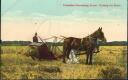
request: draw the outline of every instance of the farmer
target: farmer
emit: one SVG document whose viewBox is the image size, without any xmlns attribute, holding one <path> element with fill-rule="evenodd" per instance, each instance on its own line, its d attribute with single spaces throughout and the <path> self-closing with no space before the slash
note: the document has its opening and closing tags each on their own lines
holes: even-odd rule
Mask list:
<svg viewBox="0 0 128 80">
<path fill-rule="evenodd" d="M 34 42 L 38 43 L 38 39 L 37 34 L 36 32 L 35 35 L 33 38 L 33 42 Z"/>
</svg>

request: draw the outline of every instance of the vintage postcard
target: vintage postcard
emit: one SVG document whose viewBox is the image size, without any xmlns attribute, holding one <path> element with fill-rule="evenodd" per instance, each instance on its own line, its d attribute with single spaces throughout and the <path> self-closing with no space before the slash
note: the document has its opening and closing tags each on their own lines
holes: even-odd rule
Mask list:
<svg viewBox="0 0 128 80">
<path fill-rule="evenodd" d="M 11 79 L 9 80 L 18 79 L 22 79 L 26 80 L 31 79 L 37 80 L 48 79 L 115 79 L 127 79 L 127 0 L 1 0 L 1 28 L 0 26 L 1 34 L 0 38 L 1 54 L 1 60 L 0 64 L 1 70 L 1 79 Z"/>
</svg>

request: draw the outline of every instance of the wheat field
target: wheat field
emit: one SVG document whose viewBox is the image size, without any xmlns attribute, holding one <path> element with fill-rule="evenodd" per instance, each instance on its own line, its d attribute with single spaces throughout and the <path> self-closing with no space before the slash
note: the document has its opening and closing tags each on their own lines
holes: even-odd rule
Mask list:
<svg viewBox="0 0 128 80">
<path fill-rule="evenodd" d="M 40 61 L 36 60 L 32 60 L 31 57 L 28 57 L 23 54 L 26 54 L 28 49 L 31 49 L 27 46 L 2 46 L 1 49 L 2 50 L 1 57 L 1 65 L 0 63 L 1 69 L 1 78 L 4 79 L 44 79 L 114 79 L 118 78 L 122 79 L 126 79 L 127 75 L 127 47 L 125 46 L 100 46 L 100 50 L 102 50 L 98 53 L 93 55 L 93 64 L 91 65 L 84 64 L 86 63 L 86 55 L 79 55 L 80 59 L 80 63 L 78 64 L 64 64 L 62 61 L 62 59 L 56 60 L 51 60 L 53 61 L 47 60 L 42 60 Z M 61 54 L 60 52 L 59 54 Z M 57 53 L 56 55 L 58 55 Z"/>
</svg>

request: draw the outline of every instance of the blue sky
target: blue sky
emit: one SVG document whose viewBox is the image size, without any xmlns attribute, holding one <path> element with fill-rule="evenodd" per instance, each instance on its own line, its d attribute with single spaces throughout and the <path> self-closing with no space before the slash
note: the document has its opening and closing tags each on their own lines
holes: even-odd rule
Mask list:
<svg viewBox="0 0 128 80">
<path fill-rule="evenodd" d="M 2 22 L 2 39 L 5 40 L 18 40 L 16 39 L 23 40 L 30 40 L 33 35 L 32 33 L 34 33 L 36 29 L 37 31 L 38 26 L 40 26 L 40 29 L 38 31 L 42 36 L 48 37 L 51 35 L 58 35 L 73 36 L 82 37 L 91 33 L 100 27 L 101 25 L 109 41 L 118 40 L 126 40 L 127 32 L 127 23 L 126 25 L 127 17 L 127 0 L 1 0 Z M 103 7 L 99 6 L 95 7 L 79 7 L 81 6 L 73 7 L 63 6 L 63 4 L 82 4 L 86 5 L 93 4 L 99 5 L 100 4 L 112 4 L 121 5 L 117 7 Z M 17 32 L 20 35 L 16 35 Z M 51 27 L 51 28 L 48 27 L 52 26 Z M 44 22 L 43 24 L 41 23 Z M 37 23 L 36 25 L 34 24 Z"/>
<path fill-rule="evenodd" d="M 76 15 L 80 16 L 87 17 L 89 16 L 91 18 L 90 16 L 95 17 L 99 17 L 100 18 L 102 16 L 108 18 L 108 17 L 111 18 L 115 18 L 119 17 L 125 19 L 126 15 L 126 11 L 127 5 L 126 7 L 127 1 L 128 0 L 115 0 L 117 1 L 113 0 L 2 0 L 2 15 L 6 16 L 7 13 L 10 13 L 10 16 L 19 16 L 17 17 L 26 16 L 24 17 L 29 16 L 31 16 L 32 17 L 36 15 L 33 15 L 37 13 L 46 15 L 51 16 L 62 16 L 69 15 L 73 13 Z M 92 8 L 84 7 L 67 7 L 65 6 L 64 8 L 63 4 L 90 4 L 88 3 L 95 4 L 118 4 L 122 6 L 120 7 L 113 7 L 115 8 L 111 7 L 107 8 L 99 7 L 90 7 Z M 105 13 L 102 13 L 102 11 L 107 11 L 107 17 L 106 15 L 104 16 Z M 16 12 L 20 11 L 19 12 L 19 13 Z M 96 16 L 93 16 L 94 14 Z M 74 13 L 75 12 L 77 13 Z M 92 14 L 93 12 L 93 15 Z"/>
</svg>

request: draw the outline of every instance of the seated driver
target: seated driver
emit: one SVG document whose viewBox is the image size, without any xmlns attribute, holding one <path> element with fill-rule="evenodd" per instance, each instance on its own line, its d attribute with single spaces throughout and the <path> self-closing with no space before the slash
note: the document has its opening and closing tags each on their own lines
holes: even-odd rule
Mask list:
<svg viewBox="0 0 128 80">
<path fill-rule="evenodd" d="M 38 39 L 37 34 L 36 32 L 35 35 L 33 38 L 33 42 L 34 42 L 38 43 Z"/>
</svg>

